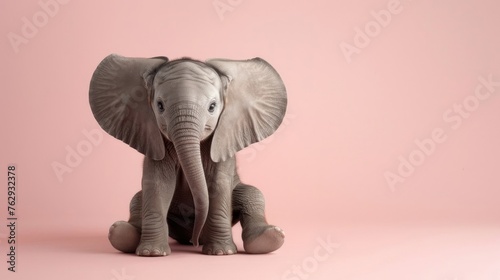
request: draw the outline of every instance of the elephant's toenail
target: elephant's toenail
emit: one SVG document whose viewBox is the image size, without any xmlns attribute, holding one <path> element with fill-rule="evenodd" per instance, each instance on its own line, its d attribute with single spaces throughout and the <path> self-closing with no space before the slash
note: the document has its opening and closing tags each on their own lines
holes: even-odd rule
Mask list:
<svg viewBox="0 0 500 280">
<path fill-rule="evenodd" d="M 228 250 L 227 253 L 229 254 L 233 254 L 233 251 L 232 250 Z"/>
<path fill-rule="evenodd" d="M 150 251 L 146 249 L 144 250 L 143 250 L 142 254 L 145 255 L 149 255 L 150 253 Z"/>
<path fill-rule="evenodd" d="M 223 251 L 221 250 L 217 250 L 216 253 L 216 255 L 223 255 Z"/>
</svg>

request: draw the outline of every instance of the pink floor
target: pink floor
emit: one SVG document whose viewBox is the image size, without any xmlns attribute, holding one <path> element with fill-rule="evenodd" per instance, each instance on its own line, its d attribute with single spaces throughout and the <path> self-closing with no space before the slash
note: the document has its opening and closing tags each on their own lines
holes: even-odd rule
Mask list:
<svg viewBox="0 0 500 280">
<path fill-rule="evenodd" d="M 358 226 L 351 225 L 316 228 L 307 231 L 294 228 L 288 228 L 285 245 L 275 253 L 264 255 L 247 255 L 242 253 L 232 256 L 218 257 L 201 255 L 198 249 L 179 245 L 172 241 L 172 254 L 166 257 L 152 258 L 143 258 L 116 252 L 108 243 L 105 232 L 75 235 L 67 234 L 39 236 L 23 236 L 19 241 L 17 273 L 7 273 L 5 261 L 0 274 L 2 279 L 104 279 L 108 280 L 157 279 L 299 279 L 390 280 L 394 279 L 459 280 L 500 280 L 500 226 L 482 225 L 420 226 L 416 225 L 402 226 Z M 239 237 L 239 229 L 235 228 L 235 240 L 240 251 L 242 251 L 242 244 Z"/>
</svg>

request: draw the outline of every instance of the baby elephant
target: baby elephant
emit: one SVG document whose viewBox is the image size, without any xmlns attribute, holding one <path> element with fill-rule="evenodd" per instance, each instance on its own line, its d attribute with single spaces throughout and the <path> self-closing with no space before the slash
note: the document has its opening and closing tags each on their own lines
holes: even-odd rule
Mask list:
<svg viewBox="0 0 500 280">
<path fill-rule="evenodd" d="M 109 236 L 110 243 L 119 251 L 145 256 L 162 256 L 170 254 L 168 235 L 182 244 L 203 245 L 202 253 L 212 255 L 229 255 L 237 252 L 232 236 L 231 228 L 237 221 L 241 223 L 244 248 L 247 253 L 268 253 L 280 248 L 284 241 L 284 233 L 280 228 L 267 224 L 264 212 L 264 198 L 257 188 L 242 183 L 237 173 L 235 153 L 240 150 L 271 135 L 279 126 L 285 114 L 287 102 L 286 89 L 279 75 L 271 65 L 259 58 L 238 61 L 234 60 L 216 59 L 203 62 L 187 58 L 169 61 L 166 57 L 144 58 L 128 58 L 113 54 L 106 57 L 98 66 L 91 79 L 89 97 L 91 109 L 100 126 L 108 133 L 145 155 L 142 180 L 142 189 L 131 199 L 129 222 L 119 221 L 111 226 Z"/>
</svg>

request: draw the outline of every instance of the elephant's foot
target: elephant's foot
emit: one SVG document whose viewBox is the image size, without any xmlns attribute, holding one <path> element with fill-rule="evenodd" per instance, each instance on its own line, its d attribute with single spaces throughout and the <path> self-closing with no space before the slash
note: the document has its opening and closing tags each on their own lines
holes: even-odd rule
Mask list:
<svg viewBox="0 0 500 280">
<path fill-rule="evenodd" d="M 167 241 L 158 243 L 148 242 L 141 242 L 139 246 L 137 247 L 136 254 L 139 256 L 149 256 L 153 257 L 160 256 L 166 256 L 170 254 L 171 250 L 169 245 Z"/>
<path fill-rule="evenodd" d="M 127 253 L 133 253 L 135 252 L 140 240 L 140 233 L 138 229 L 133 226 L 129 223 L 124 221 L 117 221 L 110 227 L 109 231 L 108 238 L 112 246 L 116 249 L 122 252 Z"/>
<path fill-rule="evenodd" d="M 203 254 L 212 255 L 231 255 L 237 253 L 237 249 L 236 246 L 232 240 L 229 240 L 225 242 L 209 242 L 204 244 L 203 247 L 202 252 Z"/>
<path fill-rule="evenodd" d="M 166 222 L 159 226 L 149 227 L 145 226 L 143 221 L 142 227 L 141 238 L 138 246 L 135 252 L 138 256 L 156 257 L 161 256 L 165 256 L 170 255 L 171 249 L 168 243 L 168 230 Z"/>
<path fill-rule="evenodd" d="M 283 245 L 285 236 L 283 230 L 278 227 L 270 225 L 266 225 L 249 229 L 249 228 L 244 229 L 242 234 L 243 238 L 245 252 L 251 254 L 260 254 L 269 253 L 274 251 L 278 249 Z"/>
</svg>

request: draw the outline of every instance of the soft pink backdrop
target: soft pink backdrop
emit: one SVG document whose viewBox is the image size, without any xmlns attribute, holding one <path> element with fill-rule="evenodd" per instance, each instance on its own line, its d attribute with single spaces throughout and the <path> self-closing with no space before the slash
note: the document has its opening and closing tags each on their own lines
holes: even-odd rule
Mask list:
<svg viewBox="0 0 500 280">
<path fill-rule="evenodd" d="M 30 21 L 43 10 L 38 1 L 2 1 L 0 22 L 2 70 L 0 83 L 2 87 L 1 111 L 0 182 L 5 182 L 7 164 L 16 163 L 18 170 L 18 210 L 20 238 L 58 234 L 92 234 L 105 237 L 107 229 L 115 220 L 127 218 L 130 198 L 140 187 L 142 155 L 104 133 L 93 118 L 88 103 L 88 83 L 95 67 L 109 53 L 147 57 L 163 55 L 172 59 L 187 56 L 203 60 L 216 57 L 243 59 L 259 56 L 270 62 L 280 73 L 288 89 L 289 105 L 285 122 L 272 138 L 242 151 L 239 157 L 241 175 L 246 182 L 258 186 L 266 196 L 268 219 L 286 229 L 291 241 L 302 229 L 310 239 L 295 238 L 296 242 L 310 243 L 325 230 L 334 233 L 336 226 L 373 225 L 458 224 L 476 225 L 489 223 L 498 229 L 500 214 L 500 147 L 500 86 L 470 114 L 456 131 L 442 118 L 445 112 L 473 95 L 481 77 L 500 81 L 499 1 L 374 0 L 367 1 L 218 1 L 234 5 L 220 17 L 211 1 L 114 1 L 71 1 L 59 5 L 52 17 L 22 44 L 14 48 L 9 38 L 11 32 L 22 36 L 23 16 Z M 406 158 L 417 148 L 414 140 L 429 138 L 435 128 L 442 129 L 447 137 L 405 181 L 391 189 L 384 176 L 387 171 L 397 173 L 400 155 Z M 375 23 L 373 13 L 398 3 L 399 7 L 385 27 L 375 31 L 368 44 L 348 58 L 341 50 L 342 42 L 355 46 L 356 29 Z M 86 139 L 82 131 L 102 131 L 103 139 L 78 165 L 58 179 L 52 167 L 53 162 L 65 163 L 68 147 L 74 149 Z M 1 223 L 5 221 L 6 191 L 3 187 L 0 203 Z M 0 226 L 0 234 L 5 238 L 6 226 Z M 107 274 L 98 277 L 112 278 Z"/>
</svg>

